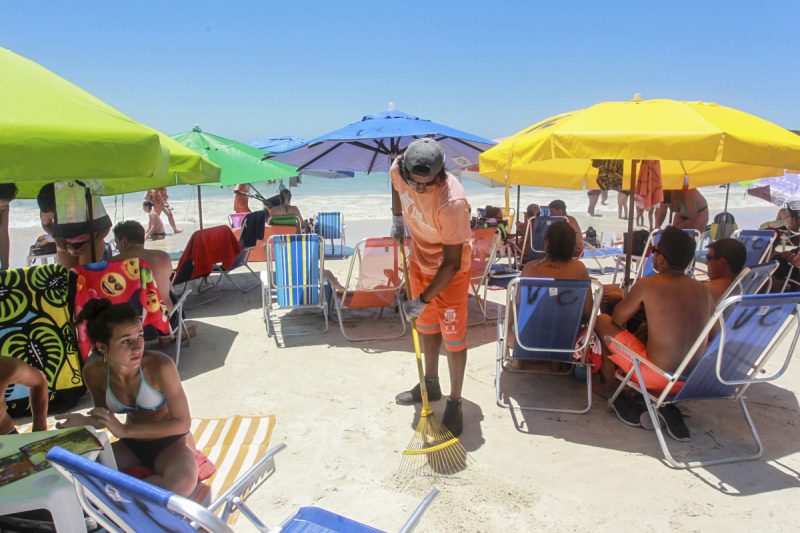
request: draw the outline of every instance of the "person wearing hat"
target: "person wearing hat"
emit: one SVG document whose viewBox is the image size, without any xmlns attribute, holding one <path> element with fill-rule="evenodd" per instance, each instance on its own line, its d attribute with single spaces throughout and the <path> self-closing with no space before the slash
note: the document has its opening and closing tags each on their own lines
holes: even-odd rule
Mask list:
<svg viewBox="0 0 800 533">
<path fill-rule="evenodd" d="M 467 357 L 466 336 L 471 257 L 470 209 L 463 186 L 444 169 L 445 155 L 442 146 L 433 139 L 425 138 L 411 142 L 404 154 L 395 160 L 390 170 L 392 186 L 393 238 L 402 244 L 407 226 L 412 240 L 409 275 L 413 299 L 407 299 L 403 293 L 402 307 L 407 320 L 415 319 L 425 354 L 426 387 L 430 401 L 439 400 L 442 395 L 438 377 L 438 361 L 442 341 L 447 352 L 451 387 L 442 422 L 453 435 L 460 435 L 462 427 L 461 395 Z M 398 394 L 395 401 L 402 406 L 421 402 L 420 387 L 418 383 L 413 389 Z"/>
</svg>

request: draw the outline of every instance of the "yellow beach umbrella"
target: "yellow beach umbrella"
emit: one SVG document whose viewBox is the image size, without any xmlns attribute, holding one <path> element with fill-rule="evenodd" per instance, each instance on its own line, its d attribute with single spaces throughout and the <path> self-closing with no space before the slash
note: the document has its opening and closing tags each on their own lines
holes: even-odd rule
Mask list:
<svg viewBox="0 0 800 533">
<path fill-rule="evenodd" d="M 760 118 L 738 110 L 712 103 L 677 101 L 664 99 L 644 100 L 637 96 L 633 101 L 600 103 L 589 108 L 561 114 L 539 122 L 479 155 L 479 174 L 506 185 L 506 209 L 509 202 L 509 190 L 511 184 L 576 189 L 597 189 L 598 169 L 593 166 L 593 160 L 624 160 L 625 168 L 622 189 L 635 188 L 634 161 L 657 160 L 661 162 L 663 189 L 681 189 L 686 183 L 691 188 L 728 183 L 780 174 L 784 168 L 797 168 L 800 164 L 800 137 L 788 130 Z M 626 261 L 626 279 L 630 264 Z"/>
</svg>

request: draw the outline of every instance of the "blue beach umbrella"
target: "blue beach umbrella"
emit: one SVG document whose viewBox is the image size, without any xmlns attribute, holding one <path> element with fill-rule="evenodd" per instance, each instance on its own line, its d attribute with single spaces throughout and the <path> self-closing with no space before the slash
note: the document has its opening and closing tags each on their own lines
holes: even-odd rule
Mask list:
<svg viewBox="0 0 800 533">
<path fill-rule="evenodd" d="M 289 151 L 306 143 L 306 140 L 298 137 L 290 136 L 283 136 L 281 137 L 269 137 L 259 139 L 251 143 L 251 146 L 258 148 L 269 153 L 280 153 Z M 306 170 L 301 174 L 304 176 L 311 176 L 331 179 L 354 178 L 355 173 L 351 171 L 329 170 L 316 169 L 312 170 Z"/>
<path fill-rule="evenodd" d="M 377 172 L 388 172 L 392 161 L 405 150 L 409 143 L 418 138 L 431 137 L 443 145 L 447 158 L 448 169 L 477 165 L 478 155 L 495 144 L 490 140 L 396 110 L 390 110 L 376 115 L 366 115 L 360 121 L 308 141 L 286 152 L 266 155 L 296 167 L 302 172 L 308 170 L 341 170 L 370 173 Z"/>
</svg>

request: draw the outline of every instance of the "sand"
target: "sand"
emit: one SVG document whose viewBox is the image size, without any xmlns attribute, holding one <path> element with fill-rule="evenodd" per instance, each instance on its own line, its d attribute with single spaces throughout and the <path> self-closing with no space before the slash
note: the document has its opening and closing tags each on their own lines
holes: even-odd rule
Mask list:
<svg viewBox="0 0 800 533">
<path fill-rule="evenodd" d="M 751 387 L 747 401 L 765 447 L 763 460 L 684 471 L 664 466 L 654 432 L 622 425 L 597 396 L 589 414 L 513 413 L 496 405 L 494 394 L 497 325 L 493 321 L 468 329 L 469 359 L 464 387 L 464 431 L 461 441 L 472 457 L 467 469 L 453 479 L 397 481 L 401 455 L 413 434 L 416 408 L 395 405 L 395 394 L 412 386 L 417 379 L 410 333 L 398 340 L 355 343 L 345 340 L 332 316 L 328 332 L 287 338 L 282 347 L 265 333 L 258 288 L 243 295 L 228 286 L 221 299 L 186 313 L 200 332 L 182 351 L 180 371 L 194 417 L 273 414 L 278 417 L 271 444 L 286 443 L 289 447 L 277 457 L 278 472 L 249 499 L 252 509 L 272 527 L 301 505 L 318 505 L 382 529 L 397 530 L 420 499 L 435 485 L 443 491 L 419 524 L 418 531 L 669 531 L 674 530 L 789 531 L 798 529 L 797 499 L 800 495 L 800 435 L 797 392 L 800 388 L 800 367 L 795 364 L 777 383 Z M 681 458 L 702 451 L 715 455 L 750 450 L 749 436 L 734 402 L 687 405 L 693 438 L 689 444 L 670 443 Z M 531 383 L 542 384 L 548 400 L 574 405 L 581 400 L 582 385 L 570 377 L 545 380 L 527 377 L 501 381 L 513 399 L 528 399 Z M 351 247 L 361 236 L 386 234 L 388 220 L 348 223 L 348 243 Z M 383 331 L 399 326 L 391 312 L 384 320 L 360 320 L 356 331 Z M 341 276 L 347 269 L 347 260 L 331 259 L 325 265 Z M 158 244 L 170 249 L 188 236 L 188 232 Z M 440 362 L 443 391 L 449 391 L 445 357 Z M 767 219 L 775 210 L 769 208 L 758 213 L 743 215 Z M 314 315 L 303 324 L 321 327 L 321 315 Z M 499 303 L 506 293 L 497 290 L 490 297 Z M 236 273 L 237 281 L 250 282 L 250 274 Z M 436 412 L 441 416 L 445 401 L 435 402 Z M 236 530 L 252 531 L 242 519 Z M 26 237 L 15 232 L 15 243 Z M 584 228 L 589 216 L 580 216 Z"/>
</svg>

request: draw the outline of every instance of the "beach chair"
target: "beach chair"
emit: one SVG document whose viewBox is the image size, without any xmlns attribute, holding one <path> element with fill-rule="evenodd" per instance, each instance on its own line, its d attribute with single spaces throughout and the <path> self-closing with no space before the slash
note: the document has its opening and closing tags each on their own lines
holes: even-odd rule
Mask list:
<svg viewBox="0 0 800 533">
<path fill-rule="evenodd" d="M 250 255 L 259 242 L 263 240 L 266 216 L 265 211 L 259 211 L 243 214 L 241 230 L 234 233 L 241 247 L 241 251 L 236 256 L 228 269 L 222 264 L 215 264 L 211 274 L 218 274 L 213 286 L 219 286 L 223 279 L 227 280 L 239 291 L 243 293 L 249 292 L 260 285 L 260 277 L 249 265 Z M 229 274 L 233 271 L 240 268 L 245 268 L 255 279 L 255 283 L 249 286 L 242 286 Z"/>
<path fill-rule="evenodd" d="M 84 393 L 85 388 L 81 372 L 81 362 L 72 319 L 72 309 L 75 281 L 66 268 L 57 264 L 47 264 L 0 271 L 0 357 L 14 357 L 45 373 L 49 392 L 49 408 L 56 411 L 72 408 Z M 12 384 L 4 391 L 5 406 L 12 417 L 27 416 L 30 412 L 30 395 L 28 387 Z"/>
<path fill-rule="evenodd" d="M 616 274 L 619 270 L 620 264 L 616 259 L 624 255 L 624 249 L 617 247 L 596 247 L 585 241 L 584 242 L 584 248 L 580 259 L 586 259 L 594 261 L 597 266 L 596 270 L 591 273 L 599 275 L 612 273 Z M 614 266 L 604 266 L 601 261 L 604 259 L 614 259 Z M 621 265 L 624 267 L 624 263 Z"/>
<path fill-rule="evenodd" d="M 399 244 L 390 237 L 366 238 L 357 244 L 351 259 L 344 285 L 340 284 L 336 278 L 331 275 L 326 280 L 331 288 L 332 302 L 335 308 L 341 332 L 347 340 L 358 341 L 398 338 L 406 333 L 406 322 L 399 311 L 397 317 L 401 325 L 400 331 L 380 336 L 364 336 L 356 337 L 348 335 L 345 326 L 344 314 L 351 309 L 380 309 L 379 319 L 385 310 L 397 308 L 399 292 L 402 288 Z"/>
<path fill-rule="evenodd" d="M 220 509 L 238 509 L 259 532 L 270 530 L 247 505 L 246 500 L 252 490 L 232 498 L 225 494 L 208 507 L 90 460 L 55 445 L 47 454 L 47 458 L 57 471 L 75 485 L 79 500 L 85 512 L 107 531 L 118 532 L 168 531 L 173 532 L 206 531 L 216 533 L 231 533 L 235 530 L 221 517 L 214 513 Z M 317 507 L 302 507 L 282 523 L 280 532 L 327 532 L 374 532 L 378 530 Z M 265 467 L 274 469 L 274 455 L 286 448 L 285 444 L 279 444 L 270 451 L 242 477 L 242 482 L 255 477 L 259 470 Z M 439 491 L 434 488 L 419 505 L 400 532 L 411 532 Z"/>
<path fill-rule="evenodd" d="M 217 287 L 217 283 L 212 283 L 209 277 L 218 264 L 224 271 L 230 271 L 233 264 L 242 252 L 242 248 L 234 234 L 228 226 L 217 226 L 196 231 L 191 236 L 179 260 L 173 276 L 172 283 L 173 287 L 184 285 L 183 291 L 175 291 L 180 294 L 187 289 L 190 281 L 201 280 L 196 291 L 198 295 L 203 294 Z M 192 309 L 219 299 L 221 295 L 220 290 L 215 293 L 200 300 L 184 305 L 185 309 Z"/>
<path fill-rule="evenodd" d="M 331 252 L 334 256 L 335 245 L 334 240 L 339 240 L 340 248 L 340 256 L 343 255 L 343 250 L 345 243 L 345 223 L 341 212 L 319 212 L 315 221 L 316 227 L 316 233 L 331 243 Z"/>
<path fill-rule="evenodd" d="M 738 295 L 757 294 L 765 284 L 768 288 L 763 292 L 770 293 L 772 282 L 772 276 L 780 264 L 776 261 L 772 261 L 751 267 L 745 267 L 734 280 L 724 294 L 720 297 L 719 302 L 723 302 L 729 297 Z"/>
<path fill-rule="evenodd" d="M 659 242 L 664 229 L 658 229 L 651 232 L 647 240 L 641 260 L 634 281 L 646 277 L 656 274 L 653 264 L 652 250 Z M 696 244 L 701 235 L 699 231 L 695 229 L 684 229 L 683 231 L 690 235 L 694 239 Z M 695 263 L 694 259 L 691 264 L 686 268 L 685 273 L 693 276 Z"/>
<path fill-rule="evenodd" d="M 504 399 L 501 387 L 502 372 L 551 373 L 512 369 L 509 364 L 512 358 L 521 361 L 546 361 L 569 364 L 570 368 L 561 374 L 569 373 L 575 365 L 588 365 L 587 355 L 592 335 L 586 333 L 578 343 L 580 332 L 593 330 L 603 292 L 602 284 L 595 280 L 562 280 L 538 278 L 516 278 L 509 283 L 506 300 L 505 316 L 498 321 L 498 332 L 495 385 L 497 405 L 505 408 L 582 414 L 589 411 L 592 402 L 591 369 L 586 370 L 586 407 L 579 409 L 566 409 L 551 407 L 512 405 L 510 399 Z M 584 328 L 583 310 L 588 295 L 593 297 L 593 308 Z"/>
<path fill-rule="evenodd" d="M 668 373 L 642 358 L 611 337 L 605 339 L 612 341 L 633 364 L 625 376 L 618 374 L 622 382 L 609 400 L 610 406 L 626 386 L 642 394 L 666 462 L 676 468 L 689 468 L 756 459 L 762 456 L 763 447 L 743 397 L 751 384 L 772 381 L 782 376 L 788 366 L 800 335 L 800 293 L 732 296 L 721 302 L 675 372 Z M 710 399 L 726 399 L 738 402 L 756 445 L 753 454 L 703 460 L 679 461 L 673 457 L 667 445 L 656 410 L 668 404 Z M 765 367 L 781 342 L 791 336 L 791 345 L 781 366 L 771 375 L 763 376 Z M 666 380 L 667 384 L 662 390 L 644 388 L 643 367 Z M 709 335 L 716 325 L 721 329 L 704 350 Z M 702 354 L 691 372 L 687 370 L 696 352 Z"/>
<path fill-rule="evenodd" d="M 568 219 L 563 216 L 547 216 L 541 215 L 533 219 L 528 221 L 521 249 L 522 255 L 518 263 L 523 264 L 533 259 L 541 257 L 545 254 L 544 239 L 549 226 L 558 221 L 567 221 Z"/>
<path fill-rule="evenodd" d="M 489 281 L 492 268 L 496 261 L 497 251 L 502 238 L 496 228 L 477 228 L 472 230 L 472 251 L 470 281 L 470 290 L 480 310 L 481 314 L 476 322 L 469 322 L 467 326 L 474 326 L 484 323 L 488 317 L 487 311 L 488 303 L 487 294 Z M 495 320 L 497 316 L 491 319 Z"/>
<path fill-rule="evenodd" d="M 262 289 L 262 305 L 268 336 L 275 333 L 272 315 L 279 310 L 289 310 L 309 308 L 316 308 L 322 311 L 324 319 L 324 328 L 320 332 L 328 331 L 328 309 L 324 287 L 324 239 L 316 234 L 292 234 L 290 235 L 275 235 L 269 238 L 266 245 L 267 259 L 267 269 L 260 274 Z M 306 335 L 314 330 L 283 333 L 284 336 L 297 335 Z"/>
<path fill-rule="evenodd" d="M 744 244 L 747 254 L 745 265 L 749 267 L 763 263 L 769 256 L 773 248 L 773 245 L 777 234 L 772 230 L 740 230 L 733 233 L 733 238 Z"/>
</svg>

